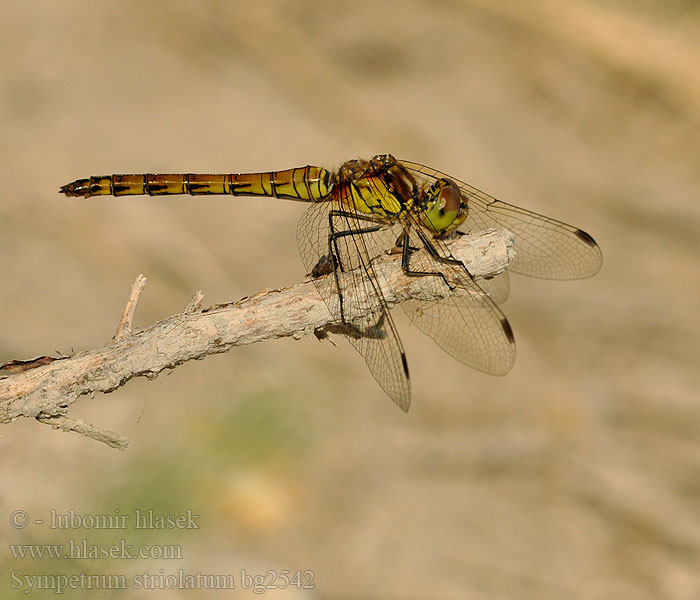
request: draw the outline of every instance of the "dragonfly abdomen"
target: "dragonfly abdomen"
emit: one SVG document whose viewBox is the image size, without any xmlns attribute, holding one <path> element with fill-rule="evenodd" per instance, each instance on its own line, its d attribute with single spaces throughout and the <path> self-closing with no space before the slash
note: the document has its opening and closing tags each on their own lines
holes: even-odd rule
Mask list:
<svg viewBox="0 0 700 600">
<path fill-rule="evenodd" d="M 178 194 L 201 195 L 232 195 L 265 196 L 312 202 L 324 199 L 330 190 L 331 182 L 331 172 L 319 167 L 308 166 L 280 171 L 242 174 L 117 174 L 80 179 L 61 187 L 60 191 L 69 196 L 90 197 L 104 195 L 120 196 L 131 195 L 173 195 Z"/>
</svg>

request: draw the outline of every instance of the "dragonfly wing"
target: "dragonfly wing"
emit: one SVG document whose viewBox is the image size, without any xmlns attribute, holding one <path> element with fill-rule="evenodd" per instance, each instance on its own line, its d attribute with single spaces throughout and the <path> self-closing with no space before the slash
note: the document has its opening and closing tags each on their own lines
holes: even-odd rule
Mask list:
<svg viewBox="0 0 700 600">
<path fill-rule="evenodd" d="M 380 288 L 371 260 L 370 249 L 382 244 L 369 238 L 380 238 L 385 243 L 389 233 L 386 227 L 376 231 L 365 231 L 382 225 L 358 218 L 344 210 L 339 201 L 334 201 L 316 203 L 309 207 L 300 220 L 297 230 L 298 248 L 307 271 L 316 276 L 313 280 L 336 322 L 356 350 L 364 357 L 373 376 L 382 388 L 402 410 L 407 411 L 410 405 L 411 395 L 408 369 L 404 350 Z M 329 235 L 342 232 L 348 232 L 335 239 L 333 244 L 329 246 Z M 342 213 L 334 216 L 332 210 Z"/>
<path fill-rule="evenodd" d="M 487 293 L 494 303 L 499 305 L 503 303 L 508 299 L 510 291 L 510 278 L 507 270 L 489 279 L 479 279 L 478 282 L 479 287 Z"/>
<path fill-rule="evenodd" d="M 432 288 L 431 295 L 442 299 L 430 301 L 413 299 L 401 304 L 412 322 L 448 353 L 464 364 L 493 375 L 503 375 L 511 369 L 515 359 L 515 344 L 512 331 L 506 318 L 489 294 L 476 283 L 461 264 L 445 263 L 437 260 L 427 252 L 422 242 L 412 232 L 411 246 L 417 249 L 411 252 L 410 267 L 411 271 L 441 272 L 450 286 L 440 277 L 432 275 L 422 276 L 423 284 Z M 442 240 L 429 240 L 442 257 L 451 258 L 449 251 Z"/>
<path fill-rule="evenodd" d="M 598 272 L 602 265 L 602 254 L 599 247 L 590 235 L 582 230 L 562 222 L 501 201 L 463 182 L 443 173 L 422 165 L 406 161 L 399 161 L 416 179 L 418 184 L 431 183 L 436 179 L 444 177 L 453 181 L 457 184 L 468 201 L 468 211 L 467 218 L 461 229 L 467 232 L 493 228 L 508 228 L 516 237 L 516 257 L 508 268 L 514 272 L 546 279 L 576 279 L 589 277 Z"/>
</svg>

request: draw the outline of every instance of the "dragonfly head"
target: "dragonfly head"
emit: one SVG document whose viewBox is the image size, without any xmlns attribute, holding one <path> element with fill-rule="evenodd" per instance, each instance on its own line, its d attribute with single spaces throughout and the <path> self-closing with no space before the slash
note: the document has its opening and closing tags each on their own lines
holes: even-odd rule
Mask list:
<svg viewBox="0 0 700 600">
<path fill-rule="evenodd" d="M 462 199 L 459 187 L 449 179 L 439 178 L 424 193 L 422 217 L 424 223 L 434 234 L 443 234 L 450 233 L 455 230 L 464 222 L 467 216 L 467 205 Z"/>
</svg>

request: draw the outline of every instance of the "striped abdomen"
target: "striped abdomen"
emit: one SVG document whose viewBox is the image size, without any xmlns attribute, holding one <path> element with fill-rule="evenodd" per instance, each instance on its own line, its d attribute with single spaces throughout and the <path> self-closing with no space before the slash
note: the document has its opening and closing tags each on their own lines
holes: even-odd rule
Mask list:
<svg viewBox="0 0 700 600">
<path fill-rule="evenodd" d="M 69 196 L 89 197 L 103 195 L 121 196 L 126 195 L 162 195 L 185 194 L 196 195 L 219 194 L 265 196 L 312 202 L 324 199 L 330 191 L 331 175 L 326 169 L 311 166 L 280 171 L 245 174 L 139 174 L 98 176 L 77 180 L 61 187 L 60 191 Z"/>
</svg>

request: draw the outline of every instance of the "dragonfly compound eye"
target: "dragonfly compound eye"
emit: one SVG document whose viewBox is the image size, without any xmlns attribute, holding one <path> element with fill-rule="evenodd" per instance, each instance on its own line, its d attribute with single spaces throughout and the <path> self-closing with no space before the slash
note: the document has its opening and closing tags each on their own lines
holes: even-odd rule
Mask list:
<svg viewBox="0 0 700 600">
<path fill-rule="evenodd" d="M 453 230 L 466 219 L 466 211 L 463 207 L 460 190 L 454 183 L 446 179 L 440 179 L 434 183 L 427 192 L 426 210 L 424 214 L 424 219 L 428 227 L 437 233 L 448 232 Z"/>
<path fill-rule="evenodd" d="M 459 211 L 460 205 L 460 193 L 458 188 L 451 184 L 442 188 L 439 195 L 439 203 L 441 210 L 445 213 L 455 213 Z"/>
</svg>

